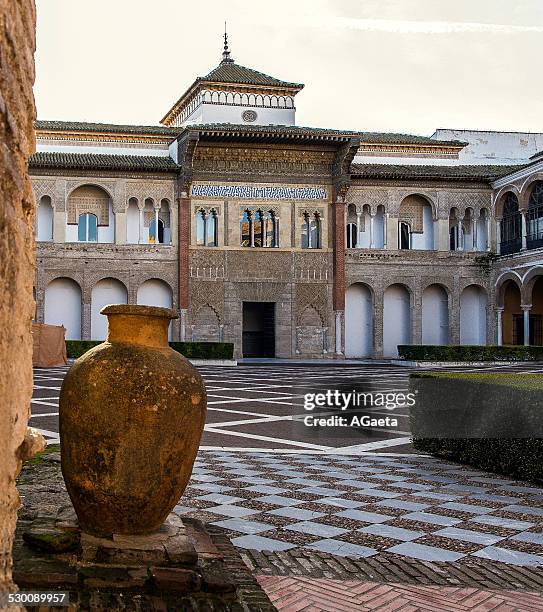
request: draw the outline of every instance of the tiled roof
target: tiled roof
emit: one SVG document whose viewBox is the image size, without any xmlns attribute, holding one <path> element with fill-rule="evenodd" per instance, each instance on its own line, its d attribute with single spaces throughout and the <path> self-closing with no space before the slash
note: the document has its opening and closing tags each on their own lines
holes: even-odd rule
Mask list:
<svg viewBox="0 0 543 612">
<path fill-rule="evenodd" d="M 148 156 L 77 153 L 47 152 L 38 152 L 30 157 L 29 164 L 30 169 L 49 169 L 53 168 L 76 169 L 135 171 L 150 171 L 155 172 L 176 171 L 180 168 L 170 157 Z"/>
<path fill-rule="evenodd" d="M 530 160 L 538 160 L 541 158 L 543 158 L 543 150 L 536 153 L 530 157 Z"/>
<path fill-rule="evenodd" d="M 161 135 L 174 137 L 181 132 L 184 128 L 171 128 L 163 126 L 150 126 L 122 125 L 98 123 L 70 121 L 59 121 L 37 120 L 35 123 L 36 130 L 67 131 L 95 132 L 116 133 L 143 135 Z"/>
<path fill-rule="evenodd" d="M 123 125 L 69 121 L 51 121 L 39 120 L 35 124 L 36 130 L 87 132 L 144 135 L 162 135 L 173 138 L 187 129 L 191 129 L 203 131 L 223 131 L 231 133 L 237 132 L 270 133 L 290 135 L 328 135 L 360 138 L 362 143 L 375 144 L 397 144 L 439 146 L 465 146 L 466 143 L 458 141 L 441 141 L 428 137 L 408 134 L 379 132 L 362 132 L 298 126 L 272 125 L 232 124 L 228 123 L 188 125 L 179 127 Z"/>
<path fill-rule="evenodd" d="M 429 137 L 407 134 L 379 132 L 362 132 L 300 126 L 270 125 L 236 124 L 222 123 L 220 124 L 205 124 L 187 125 L 185 129 L 192 129 L 202 131 L 222 131 L 232 133 L 238 131 L 242 132 L 302 135 L 327 135 L 359 138 L 361 143 L 376 144 L 396 144 L 464 147 L 467 143 L 459 141 L 440 141 Z"/>
<path fill-rule="evenodd" d="M 491 181 L 506 175 L 524 166 L 473 165 L 444 166 L 436 165 L 416 165 L 362 164 L 353 163 L 351 170 L 353 176 L 362 178 L 397 179 L 427 179 L 431 180 L 440 179 L 463 181 Z"/>
<path fill-rule="evenodd" d="M 301 84 L 283 81 L 260 72 L 240 65 L 234 62 L 226 62 L 222 61 L 217 67 L 212 70 L 204 77 L 198 77 L 197 81 L 206 82 L 243 84 L 302 89 L 305 85 Z"/>
</svg>

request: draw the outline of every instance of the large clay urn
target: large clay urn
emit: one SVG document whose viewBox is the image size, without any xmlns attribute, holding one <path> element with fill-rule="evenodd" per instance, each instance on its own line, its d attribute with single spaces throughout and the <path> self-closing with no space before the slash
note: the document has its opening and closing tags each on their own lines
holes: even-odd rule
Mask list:
<svg viewBox="0 0 543 612">
<path fill-rule="evenodd" d="M 76 360 L 66 375 L 60 393 L 60 428 L 62 472 L 82 530 L 97 535 L 122 534 L 126 535 L 147 534 L 158 530 L 183 493 L 189 479 L 204 427 L 206 411 L 206 393 L 202 378 L 190 362 L 168 346 L 168 326 L 171 319 L 177 318 L 175 311 L 165 308 L 129 305 L 108 305 L 100 312 L 108 316 L 109 331 L 107 341 L 93 348 Z"/>
</svg>

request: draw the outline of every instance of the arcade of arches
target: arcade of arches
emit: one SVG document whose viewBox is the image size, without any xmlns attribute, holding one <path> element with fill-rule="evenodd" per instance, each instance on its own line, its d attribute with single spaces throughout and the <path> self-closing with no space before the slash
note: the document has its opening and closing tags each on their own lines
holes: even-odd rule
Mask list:
<svg viewBox="0 0 543 612">
<path fill-rule="evenodd" d="M 460 292 L 456 312 L 451 309 L 451 297 L 447 288 L 438 284 L 431 284 L 422 291 L 419 310 L 414 310 L 412 293 L 405 285 L 397 283 L 387 287 L 377 301 L 375 297 L 375 291 L 365 283 L 354 283 L 347 288 L 345 298 L 345 356 L 351 358 L 370 358 L 380 354 L 379 347 L 382 341 L 382 356 L 386 358 L 394 358 L 398 356 L 398 345 L 413 343 L 418 334 L 419 343 L 441 345 L 451 343 L 452 322 L 456 317 L 458 321 L 459 343 L 465 345 L 483 345 L 487 343 L 487 314 L 488 297 L 485 289 L 477 285 L 469 285 Z M 420 331 L 416 331 L 414 323 L 420 319 Z M 382 329 L 382 338 L 377 337 L 377 328 Z M 377 321 L 383 322 L 378 327 Z"/>
<path fill-rule="evenodd" d="M 543 274 L 536 276 L 523 286 L 523 285 L 510 278 L 504 281 L 499 287 L 498 293 L 499 305 L 497 309 L 498 344 L 509 345 L 543 345 Z"/>
</svg>

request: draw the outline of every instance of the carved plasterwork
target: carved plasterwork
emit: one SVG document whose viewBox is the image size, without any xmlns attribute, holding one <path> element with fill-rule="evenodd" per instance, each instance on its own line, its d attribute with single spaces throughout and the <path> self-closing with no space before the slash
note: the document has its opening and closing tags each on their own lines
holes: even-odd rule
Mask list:
<svg viewBox="0 0 543 612">
<path fill-rule="evenodd" d="M 103 226 L 109 225 L 109 205 L 110 199 L 105 192 L 98 188 L 93 186 L 83 186 L 71 193 L 68 199 L 67 216 L 67 222 L 70 224 L 77 224 L 80 214 L 88 213 L 96 215 L 98 221 L 98 225 Z"/>
<path fill-rule="evenodd" d="M 291 273 L 291 254 L 287 252 L 277 252 L 272 249 L 248 249 L 244 251 L 231 251 L 227 254 L 229 278 L 233 280 L 285 280 L 290 279 Z"/>
<path fill-rule="evenodd" d="M 400 221 L 408 222 L 413 233 L 423 233 L 423 209 L 424 203 L 419 196 L 407 196 L 402 202 L 400 208 L 399 217 Z"/>
<path fill-rule="evenodd" d="M 482 208 L 490 208 L 491 202 L 491 193 L 463 192 L 450 192 L 448 195 L 448 203 L 449 209 L 456 208 L 464 214 L 467 208 L 471 208 L 476 211 L 480 210 Z"/>
<path fill-rule="evenodd" d="M 165 181 L 128 181 L 126 184 L 126 204 L 132 198 L 136 198 L 140 204 L 147 199 L 152 199 L 156 205 L 160 205 L 162 199 L 169 200 L 170 206 L 174 199 L 174 183 L 170 180 Z"/>
<path fill-rule="evenodd" d="M 273 282 L 263 283 L 240 282 L 235 284 L 237 298 L 242 301 L 267 302 L 277 302 L 281 295 L 285 293 L 287 289 L 287 285 L 284 283 Z"/>
<path fill-rule="evenodd" d="M 334 151 L 313 151 L 279 148 L 271 148 L 199 146 L 195 152 L 193 166 L 195 172 L 202 173 L 228 173 L 254 175 L 264 174 L 279 175 L 292 175 L 329 177 L 331 175 L 334 156 Z"/>
<path fill-rule="evenodd" d="M 296 299 L 295 312 L 296 324 L 300 326 L 305 311 L 309 308 L 314 308 L 321 318 L 323 322 L 327 320 L 328 304 L 328 299 L 327 286 L 322 284 L 297 283 L 296 288 Z"/>
<path fill-rule="evenodd" d="M 362 208 L 365 206 L 369 207 L 371 213 L 376 215 L 378 206 L 381 206 L 387 209 L 389 200 L 389 191 L 385 189 L 351 187 L 348 192 L 346 197 L 346 201 L 355 205 L 357 212 L 362 212 Z"/>
<path fill-rule="evenodd" d="M 46 195 L 50 197 L 53 201 L 55 197 L 55 181 L 46 179 L 32 178 L 32 186 L 35 194 L 36 202 L 38 204 L 42 197 Z"/>
<path fill-rule="evenodd" d="M 191 319 L 195 320 L 197 313 L 204 307 L 210 307 L 216 313 L 220 323 L 222 323 L 224 315 L 224 283 L 215 281 L 198 281 L 193 279 L 191 282 Z"/>
</svg>

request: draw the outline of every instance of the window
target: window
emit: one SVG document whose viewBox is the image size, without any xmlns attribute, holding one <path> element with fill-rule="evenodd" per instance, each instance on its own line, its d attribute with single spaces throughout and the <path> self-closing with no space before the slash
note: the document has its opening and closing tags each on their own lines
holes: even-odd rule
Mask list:
<svg viewBox="0 0 543 612">
<path fill-rule="evenodd" d="M 399 233 L 399 248 L 402 250 L 409 250 L 411 247 L 411 233 L 409 224 L 404 222 L 400 222 L 399 227 L 400 232 Z"/>
<path fill-rule="evenodd" d="M 204 246 L 206 243 L 206 216 L 204 211 L 201 210 L 196 213 L 196 244 L 199 246 Z"/>
<path fill-rule="evenodd" d="M 357 229 L 356 224 L 352 223 L 347 223 L 347 248 L 356 248 L 357 244 Z"/>
<path fill-rule="evenodd" d="M 206 240 L 205 244 L 208 246 L 218 246 L 217 222 L 217 218 L 216 213 L 213 209 L 208 215 L 206 220 Z"/>
<path fill-rule="evenodd" d="M 501 236 L 500 251 L 503 255 L 520 251 L 522 245 L 521 230 L 522 225 L 517 196 L 513 192 L 509 192 L 504 203 L 503 215 L 501 225 Z"/>
<path fill-rule="evenodd" d="M 158 218 L 158 235 L 157 237 L 156 224 L 156 219 L 152 219 L 149 225 L 149 243 L 159 243 L 164 244 L 164 224 L 162 220 Z"/>
<path fill-rule="evenodd" d="M 318 213 L 310 214 L 305 212 L 304 216 L 304 220 L 302 224 L 302 248 L 321 248 L 321 221 Z"/>
<path fill-rule="evenodd" d="M 533 188 L 530 197 L 528 211 L 527 244 L 527 248 L 537 248 L 543 246 L 543 181 L 538 181 Z"/>
<path fill-rule="evenodd" d="M 78 226 L 78 241 L 85 242 L 97 242 L 97 219 L 96 215 L 88 213 L 83 214 L 79 215 Z"/>
<path fill-rule="evenodd" d="M 271 211 L 265 212 L 259 210 L 252 212 L 245 209 L 240 222 L 240 238 L 241 246 L 250 247 L 279 247 L 278 229 L 279 221 L 275 214 Z"/>
</svg>

